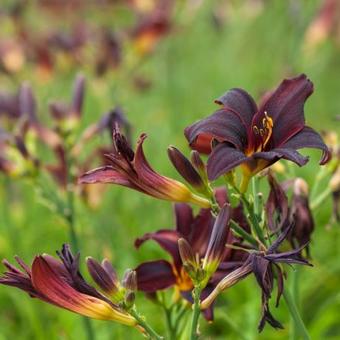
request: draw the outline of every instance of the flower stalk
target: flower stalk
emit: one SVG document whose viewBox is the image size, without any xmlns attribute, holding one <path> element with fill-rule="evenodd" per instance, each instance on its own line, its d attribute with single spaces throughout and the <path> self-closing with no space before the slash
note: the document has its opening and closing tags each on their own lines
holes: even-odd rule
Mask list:
<svg viewBox="0 0 340 340">
<path fill-rule="evenodd" d="M 304 340 L 309 340 L 311 339 L 309 335 L 308 331 L 300 315 L 297 307 L 295 302 L 290 293 L 286 288 L 283 292 L 283 296 L 288 308 L 291 315 L 294 321 L 296 328 Z"/>
<path fill-rule="evenodd" d="M 196 285 L 192 291 L 193 301 L 194 299 L 193 308 L 192 320 L 191 325 L 190 340 L 197 340 L 199 336 L 199 332 L 198 329 L 199 325 L 200 307 L 200 299 L 201 289 L 200 285 Z"/>
<path fill-rule="evenodd" d="M 133 307 L 129 312 L 137 321 L 140 326 L 144 329 L 146 334 L 149 339 L 156 340 L 163 340 L 164 338 L 157 333 L 146 321 L 144 317 L 139 314 Z"/>
</svg>

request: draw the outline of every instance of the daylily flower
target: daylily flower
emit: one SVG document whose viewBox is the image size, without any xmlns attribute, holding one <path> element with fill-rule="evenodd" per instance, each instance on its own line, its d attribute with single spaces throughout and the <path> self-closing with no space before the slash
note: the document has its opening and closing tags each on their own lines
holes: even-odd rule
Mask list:
<svg viewBox="0 0 340 340">
<path fill-rule="evenodd" d="M 275 319 L 271 313 L 269 307 L 269 302 L 274 286 L 274 272 L 276 274 L 278 289 L 277 287 L 276 307 L 278 306 L 284 287 L 284 274 L 280 264 L 292 264 L 311 265 L 308 261 L 302 258 L 300 254 L 304 246 L 287 252 L 279 252 L 279 248 L 288 235 L 294 227 L 293 223 L 285 227 L 287 228 L 283 231 L 266 251 L 252 251 L 241 267 L 237 268 L 222 279 L 208 297 L 201 302 L 201 309 L 206 309 L 213 303 L 218 295 L 224 290 L 230 287 L 246 277 L 253 272 L 262 292 L 262 315 L 258 327 L 260 333 L 267 322 L 275 328 L 283 328 L 280 322 Z"/>
<path fill-rule="evenodd" d="M 205 270 L 209 269 L 209 278 L 212 273 L 211 270 L 217 270 L 202 293 L 202 298 L 205 298 L 211 291 L 213 286 L 223 277 L 234 268 L 240 266 L 248 255 L 244 252 L 236 251 L 225 247 L 225 243 L 231 243 L 235 240 L 226 224 L 229 217 L 229 208 L 225 208 L 225 213 L 221 216 L 219 221 L 216 222 L 209 209 L 201 209 L 198 215 L 194 218 L 192 209 L 188 204 L 175 204 L 176 230 L 164 229 L 149 233 L 136 240 L 135 245 L 138 249 L 146 240 L 153 240 L 159 244 L 165 251 L 169 253 L 172 259 L 171 261 L 163 260 L 158 260 L 141 263 L 136 269 L 138 289 L 148 293 L 153 293 L 157 291 L 173 287 L 186 299 L 192 302 L 191 293 L 193 285 L 189 269 L 191 254 L 198 258 L 200 263 L 207 254 Z M 205 317 L 210 320 L 213 318 L 212 307 L 205 312 Z M 181 245 L 181 250 L 179 247 L 179 239 L 181 244 L 188 245 L 187 250 Z"/>
<path fill-rule="evenodd" d="M 146 160 L 142 146 L 147 135 L 142 134 L 137 144 L 136 153 L 132 150 L 124 136 L 120 132 L 117 126 L 113 133 L 114 151 L 106 156 L 111 164 L 90 171 L 81 176 L 79 180 L 80 184 L 105 183 L 110 183 L 125 186 L 157 198 L 177 202 L 190 202 L 206 208 L 210 206 L 209 201 L 192 193 L 187 186 L 173 179 L 161 175 L 154 171 Z"/>
<path fill-rule="evenodd" d="M 57 253 L 62 261 L 57 261 L 54 257 L 44 254 L 35 257 L 31 268 L 23 262 L 20 258 L 16 257 L 16 260 L 21 268 L 19 269 L 5 260 L 3 262 L 7 270 L 0 279 L 0 284 L 16 287 L 26 292 L 32 297 L 37 298 L 43 301 L 87 317 L 102 320 L 108 320 L 118 322 L 126 325 L 133 326 L 137 326 L 137 321 L 117 304 L 112 302 L 108 293 L 114 284 L 114 278 L 112 275 L 112 269 L 107 267 L 106 261 L 100 271 L 91 270 L 90 273 L 106 294 L 102 294 L 86 282 L 79 271 L 79 254 L 74 257 L 67 245 L 64 245 L 61 253 Z M 106 278 L 101 272 L 105 270 Z M 111 280 L 111 285 L 107 282 Z"/>
<path fill-rule="evenodd" d="M 313 92 L 313 83 L 303 74 L 295 78 L 284 80 L 272 94 L 268 95 L 258 108 L 251 96 L 243 90 L 238 88 L 232 89 L 215 101 L 222 107 L 210 116 L 195 123 L 185 129 L 185 135 L 189 142 L 191 147 L 201 152 L 210 152 L 207 167 L 209 179 L 213 180 L 240 165 L 243 173 L 244 182 L 241 190 L 245 191 L 249 178 L 263 169 L 271 165 L 280 159 L 287 159 L 301 166 L 307 163 L 308 159 L 296 151 L 304 147 L 321 149 L 324 153 L 319 164 L 324 164 L 330 159 L 330 152 L 319 135 L 311 128 L 305 125 L 304 112 L 304 104 L 306 100 Z"/>
</svg>

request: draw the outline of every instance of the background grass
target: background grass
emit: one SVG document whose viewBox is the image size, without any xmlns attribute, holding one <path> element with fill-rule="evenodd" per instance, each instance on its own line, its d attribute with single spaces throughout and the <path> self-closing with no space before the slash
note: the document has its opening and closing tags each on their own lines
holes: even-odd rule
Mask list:
<svg viewBox="0 0 340 340">
<path fill-rule="evenodd" d="M 340 131 L 334 117 L 339 111 L 339 82 L 340 66 L 339 49 L 331 40 L 327 40 L 312 53 L 306 53 L 303 47 L 305 31 L 320 5 L 320 1 L 275 1 L 264 1 L 265 5 L 257 11 L 250 5 L 256 1 L 206 1 L 194 11 L 185 10 L 186 6 L 180 4 L 172 33 L 159 44 L 154 54 L 145 59 L 142 64 L 131 76 L 139 75 L 148 79 L 153 84 L 147 91 L 137 92 L 130 79 L 119 71 L 113 71 L 98 79 L 89 65 L 65 65 L 53 74 L 52 78 L 43 82 L 29 65 L 13 79 L 5 75 L 0 75 L 0 87 L 16 89 L 22 80 L 30 80 L 37 96 L 41 118 L 48 123 L 47 103 L 51 99 L 69 97 L 74 75 L 81 70 L 88 78 L 84 118 L 84 126 L 97 120 L 100 115 L 118 103 L 123 107 L 133 125 L 134 139 L 143 131 L 150 137 L 145 144 L 146 153 L 151 164 L 163 174 L 176 176 L 167 159 L 166 149 L 170 143 L 189 153 L 182 130 L 192 122 L 212 112 L 215 108 L 213 100 L 231 87 L 243 87 L 257 98 L 266 90 L 275 86 L 285 77 L 305 72 L 315 84 L 315 92 L 305 105 L 307 123 L 318 130 L 329 129 Z M 99 259 L 105 256 L 110 258 L 122 276 L 125 268 L 134 267 L 143 260 L 167 257 L 155 244 L 147 244 L 138 251 L 133 248 L 134 239 L 145 232 L 173 226 L 172 205 L 112 185 L 103 194 L 102 203 L 97 210 L 91 211 L 82 203 L 77 204 L 77 229 L 80 235 L 82 258 L 89 255 Z M 340 303 L 339 225 L 326 229 L 330 214 L 330 202 L 328 201 L 315 211 L 316 227 L 311 248 L 314 267 L 299 270 L 301 313 L 313 339 L 338 339 L 340 335 L 339 313 Z M 11 259 L 16 253 L 28 262 L 38 253 L 54 253 L 67 239 L 67 227 L 52 212 L 39 202 L 33 186 L 25 181 L 13 182 L 1 175 L 0 257 Z M 85 339 L 80 317 L 29 298 L 19 291 L 1 286 L 0 291 L 0 339 Z M 256 332 L 260 311 L 260 292 L 254 278 L 249 278 L 223 294 L 217 303 L 215 324 L 209 325 L 202 321 L 203 338 L 226 339 L 240 339 L 237 331 L 241 331 L 250 339 L 285 339 L 289 338 L 290 322 L 284 301 L 273 313 L 286 325 L 283 331 L 275 331 L 267 326 L 261 335 Z M 98 339 L 138 339 L 137 332 L 126 327 L 104 322 L 92 321 Z M 124 25 L 130 14 L 119 15 L 114 12 L 104 15 L 99 11 L 89 12 L 86 18 L 94 22 L 115 26 L 118 20 Z M 157 330 L 164 332 L 163 318 L 159 310 L 151 304 L 144 304 L 141 294 L 137 301 Z M 315 151 L 307 167 L 292 170 L 297 175 L 302 176 L 312 185 L 320 169 L 317 163 L 319 154 Z M 46 18 L 37 16 L 37 8 L 33 5 L 26 16 L 36 30 L 42 30 L 49 22 Z M 223 26 L 216 29 L 212 15 L 216 7 L 225 10 L 227 18 Z M 10 23 L 5 22 L 0 37 L 4 38 L 11 33 Z M 108 142 L 104 137 L 98 137 L 97 143 Z M 236 326 L 235 331 L 227 320 L 232 319 Z"/>
</svg>

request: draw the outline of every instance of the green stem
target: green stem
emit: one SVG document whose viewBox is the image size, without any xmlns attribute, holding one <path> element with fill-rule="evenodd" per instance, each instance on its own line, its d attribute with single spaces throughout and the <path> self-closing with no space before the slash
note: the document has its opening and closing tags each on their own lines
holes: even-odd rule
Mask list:
<svg viewBox="0 0 340 340">
<path fill-rule="evenodd" d="M 233 220 L 230 220 L 230 228 L 237 234 L 249 243 L 257 247 L 257 242 L 255 238 L 244 230 L 238 223 Z"/>
<path fill-rule="evenodd" d="M 292 297 L 296 303 L 297 307 L 299 307 L 299 273 L 298 268 L 297 270 L 296 267 L 294 271 L 292 271 Z M 292 317 L 292 324 L 291 333 L 291 337 L 290 335 L 291 340 L 294 340 L 298 338 L 298 330 L 294 321 Z"/>
<path fill-rule="evenodd" d="M 247 199 L 244 194 L 241 194 L 240 198 L 246 208 L 249 215 L 250 225 L 253 232 L 264 245 L 266 242 L 261 228 L 259 224 L 258 218 L 254 211 L 252 206 Z"/>
<path fill-rule="evenodd" d="M 166 318 L 166 322 L 169 335 L 169 339 L 174 340 L 172 339 L 176 339 L 176 336 L 173 323 L 172 322 L 172 309 L 165 306 L 163 306 Z"/>
<path fill-rule="evenodd" d="M 75 220 L 74 197 L 74 189 L 73 185 L 74 179 L 71 171 L 72 161 L 67 156 L 67 189 L 66 187 L 67 193 L 67 209 L 65 213 L 65 217 L 68 223 L 69 232 L 69 236 L 72 248 L 76 253 L 79 252 L 79 244 L 77 235 L 75 227 Z M 88 340 L 94 340 L 95 336 L 93 328 L 91 322 L 87 317 L 83 317 L 83 321 L 84 327 Z"/>
<path fill-rule="evenodd" d="M 140 326 L 144 329 L 149 339 L 161 340 L 164 339 L 162 336 L 158 335 L 154 329 L 146 322 L 145 318 L 138 313 L 135 309 L 131 309 L 129 312 L 137 321 Z"/>
<path fill-rule="evenodd" d="M 196 286 L 193 290 L 192 294 L 194 302 L 193 307 L 193 313 L 192 318 L 191 329 L 190 340 L 197 340 L 199 336 L 198 331 L 198 324 L 200 313 L 200 300 L 201 288 L 200 286 Z"/>
<path fill-rule="evenodd" d="M 284 289 L 283 294 L 285 301 L 287 305 L 292 318 L 294 320 L 295 326 L 297 330 L 300 334 L 304 340 L 309 340 L 311 339 L 308 333 L 308 331 L 300 315 L 294 300 L 287 289 Z"/>
<path fill-rule="evenodd" d="M 327 197 L 331 194 L 331 188 L 329 187 L 327 187 L 322 193 L 318 195 L 318 197 L 314 200 L 312 201 L 310 205 L 312 210 L 318 208 L 320 204 L 322 204 Z"/>
</svg>

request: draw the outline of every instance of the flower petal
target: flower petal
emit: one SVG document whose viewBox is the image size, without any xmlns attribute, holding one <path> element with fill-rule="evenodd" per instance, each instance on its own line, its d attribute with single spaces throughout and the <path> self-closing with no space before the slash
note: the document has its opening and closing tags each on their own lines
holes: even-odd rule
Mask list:
<svg viewBox="0 0 340 340">
<path fill-rule="evenodd" d="M 195 149 L 197 138 L 203 134 L 206 139 L 206 135 L 210 136 L 210 141 L 214 138 L 221 142 L 227 141 L 239 149 L 243 149 L 247 142 L 247 128 L 242 121 L 238 113 L 229 109 L 225 108 L 217 111 L 208 117 L 197 122 L 186 128 L 184 133 L 191 147 Z"/>
<path fill-rule="evenodd" d="M 140 190 L 130 182 L 128 178 L 121 173 L 117 171 L 111 166 L 104 166 L 92 170 L 87 172 L 80 177 L 78 181 L 79 184 L 83 184 L 104 183 L 109 183 L 116 184 L 132 188 L 136 190 Z"/>
<path fill-rule="evenodd" d="M 313 92 L 313 84 L 303 73 L 299 76 L 291 79 L 285 79 L 265 102 L 254 119 L 254 124 L 256 125 L 262 120 L 265 111 L 274 121 L 272 139 L 273 140 L 272 147 L 275 147 L 283 143 L 303 128 L 305 123 L 304 114 L 304 104 L 306 100 Z"/>
<path fill-rule="evenodd" d="M 300 166 L 304 165 L 308 162 L 309 158 L 302 155 L 300 153 L 293 149 L 287 148 L 282 148 L 276 148 L 270 151 L 253 153 L 252 157 L 255 159 L 262 159 L 268 161 L 268 164 L 265 166 L 269 166 L 280 159 L 284 159 L 289 160 L 295 163 Z M 263 169 L 258 169 L 261 170 Z"/>
<path fill-rule="evenodd" d="M 136 325 L 136 320 L 124 312 L 115 309 L 108 303 L 99 299 L 79 292 L 66 283 L 50 266 L 42 256 L 35 257 L 32 267 L 32 280 L 33 286 L 50 300 L 53 304 L 79 314 L 96 319 L 117 321 L 129 325 Z"/>
<path fill-rule="evenodd" d="M 138 290 L 146 292 L 156 292 L 154 291 L 165 289 L 175 284 L 176 282 L 176 278 L 173 272 L 172 265 L 168 261 L 162 260 L 157 260 L 155 261 L 145 262 L 139 265 L 135 270 L 137 273 L 137 280 Z"/>
<path fill-rule="evenodd" d="M 175 218 L 176 222 L 176 231 L 180 234 L 186 238 L 190 234 L 191 228 L 191 226 L 194 220 L 192 208 L 188 204 L 182 203 L 178 203 L 174 205 Z"/>
<path fill-rule="evenodd" d="M 280 148 L 298 149 L 305 148 L 315 148 L 319 149 L 323 151 L 323 154 L 320 163 L 322 165 L 328 162 L 331 157 L 331 153 L 329 149 L 323 141 L 320 135 L 313 129 L 309 127 L 305 126 L 300 132 L 296 134 L 283 144 Z"/>
<path fill-rule="evenodd" d="M 229 108 L 234 111 L 238 113 L 243 122 L 245 126 L 250 128 L 252 120 L 254 115 L 257 111 L 257 106 L 255 102 L 251 96 L 247 92 L 242 89 L 238 88 L 233 88 L 217 99 L 215 101 L 216 104 L 222 105 L 226 108 Z"/>
<path fill-rule="evenodd" d="M 214 148 L 208 160 L 207 169 L 209 180 L 215 180 L 221 175 L 228 172 L 240 164 L 246 161 L 247 159 L 243 152 L 240 151 L 231 146 L 226 143 L 221 143 Z"/>
<path fill-rule="evenodd" d="M 161 247 L 171 255 L 176 266 L 176 267 L 180 266 L 181 262 L 180 256 L 178 248 L 178 240 L 180 236 L 178 232 L 174 230 L 163 229 L 152 233 L 148 233 L 144 234 L 141 238 L 136 239 L 135 243 L 135 247 L 138 248 L 147 240 L 153 240 L 158 243 Z"/>
</svg>

